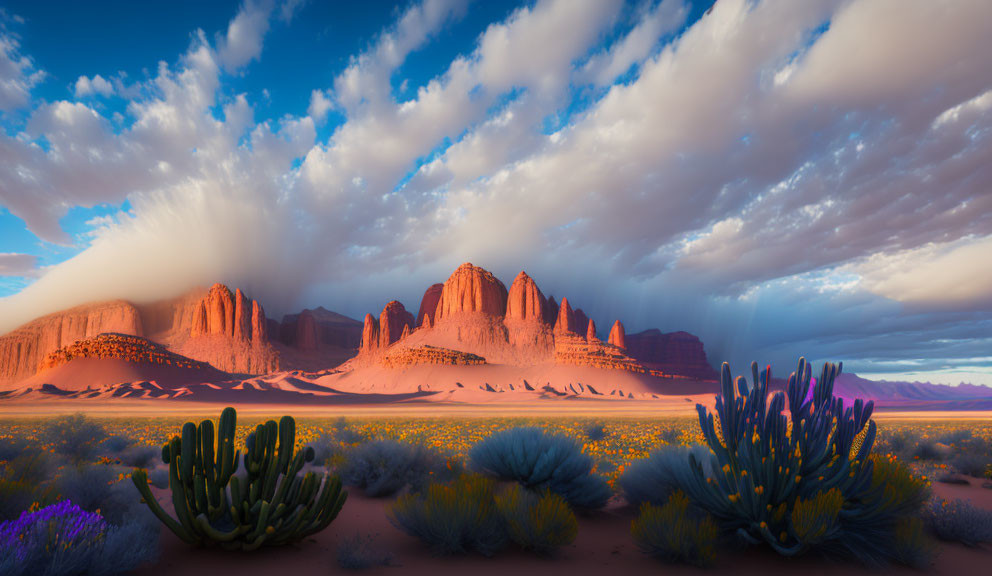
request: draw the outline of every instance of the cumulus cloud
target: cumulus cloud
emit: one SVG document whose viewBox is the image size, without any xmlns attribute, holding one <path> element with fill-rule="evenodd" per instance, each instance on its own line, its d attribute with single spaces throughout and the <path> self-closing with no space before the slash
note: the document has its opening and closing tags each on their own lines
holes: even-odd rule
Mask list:
<svg viewBox="0 0 992 576">
<path fill-rule="evenodd" d="M 114 89 L 112 84 L 98 74 L 90 78 L 84 76 L 80 76 L 75 83 L 74 92 L 76 98 L 82 98 L 97 94 L 104 96 L 109 96 L 113 93 Z"/>
<path fill-rule="evenodd" d="M 992 4 L 978 1 L 947 4 L 885 0 L 782 2 L 722 1 L 686 28 L 687 6 L 676 0 L 647 5 L 631 25 L 619 1 L 537 1 L 486 27 L 469 52 L 456 56 L 409 98 L 391 86 L 405 60 L 466 11 L 462 2 L 427 0 L 404 9 L 329 85 L 312 90 L 307 109 L 275 121 L 256 121 L 250 97 L 223 90 L 230 73 L 250 73 L 272 19 L 286 17 L 270 3 L 247 2 L 213 43 L 201 32 L 175 65 L 161 64 L 153 78 L 124 94 L 132 122 L 123 130 L 87 102 L 36 102 L 22 134 L 0 136 L 0 202 L 46 241 L 67 242 L 58 222 L 67 207 L 131 201 L 132 211 L 99 223 L 91 247 L 0 303 L 0 331 L 56 307 L 111 297 L 153 299 L 219 280 L 245 287 L 274 313 L 320 304 L 358 317 L 397 296 L 414 306 L 422 289 L 467 259 L 492 269 L 507 281 L 523 266 L 547 293 L 566 295 L 603 324 L 621 317 L 632 331 L 655 326 L 702 335 L 712 360 L 791 362 L 800 352 L 816 359 L 847 359 L 854 369 L 885 373 L 954 369 L 992 373 L 987 357 L 992 280 L 979 264 L 992 247 L 992 65 L 986 57 L 992 35 Z M 344 118 L 327 139 L 316 143 L 316 129 L 332 108 Z M 21 63 L 20 78 L 35 69 L 15 45 L 0 52 Z M 81 94 L 100 93 L 90 76 Z"/>
</svg>

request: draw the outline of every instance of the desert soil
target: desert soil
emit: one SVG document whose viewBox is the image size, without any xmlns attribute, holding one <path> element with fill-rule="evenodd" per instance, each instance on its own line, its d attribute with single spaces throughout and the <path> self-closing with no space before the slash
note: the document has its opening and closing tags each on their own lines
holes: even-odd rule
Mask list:
<svg viewBox="0 0 992 576">
<path fill-rule="evenodd" d="M 237 574 L 241 576 L 283 574 L 303 575 L 342 572 L 335 561 L 338 543 L 357 534 L 363 537 L 373 536 L 376 547 L 392 554 L 395 564 L 370 570 L 365 573 L 385 575 L 424 574 L 468 574 L 484 576 L 567 574 L 571 576 L 615 574 L 647 574 L 654 573 L 698 575 L 707 572 L 693 567 L 663 564 L 641 553 L 634 545 L 628 532 L 635 512 L 627 506 L 614 505 L 594 515 L 581 517 L 577 540 L 553 558 L 542 558 L 519 552 L 505 552 L 493 558 L 477 556 L 451 557 L 433 557 L 420 542 L 395 528 L 389 522 L 385 511 L 393 499 L 370 499 L 352 489 L 347 502 L 338 518 L 328 529 L 297 545 L 263 550 L 250 554 L 189 547 L 164 528 L 161 537 L 161 557 L 158 563 L 136 571 L 138 575 L 205 574 Z M 721 550 L 713 573 L 766 576 L 770 573 L 798 573 L 835 575 L 902 574 L 920 574 L 918 570 L 891 568 L 882 571 L 816 557 L 784 559 L 758 547 L 742 551 Z M 992 559 L 992 547 L 968 548 L 958 544 L 941 543 L 939 554 L 928 574 L 985 574 Z M 992 510 L 992 490 L 980 487 L 980 481 L 972 480 L 968 486 L 937 484 L 933 488 L 940 497 L 969 499 L 978 506 Z M 156 490 L 156 495 L 167 510 L 171 509 L 167 492 Z"/>
</svg>

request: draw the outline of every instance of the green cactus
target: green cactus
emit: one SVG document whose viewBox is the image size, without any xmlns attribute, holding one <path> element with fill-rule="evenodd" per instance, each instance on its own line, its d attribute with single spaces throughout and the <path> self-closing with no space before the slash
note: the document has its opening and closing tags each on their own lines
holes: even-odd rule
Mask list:
<svg viewBox="0 0 992 576">
<path fill-rule="evenodd" d="M 247 438 L 244 456 L 245 476 L 235 476 L 242 453 L 234 449 L 236 411 L 229 407 L 222 412 L 215 437 L 213 421 L 203 420 L 199 426 L 189 421 L 183 426 L 181 436 L 174 436 L 162 449 L 162 460 L 169 464 L 170 486 L 176 519 L 167 514 L 152 495 L 145 470 L 135 469 L 131 479 L 153 513 L 184 542 L 196 545 L 219 545 L 226 549 L 253 550 L 262 546 L 282 545 L 298 541 L 325 528 L 336 518 L 347 497 L 337 477 L 307 472 L 301 479 L 298 475 L 304 464 L 314 459 L 313 448 L 307 447 L 294 453 L 295 437 L 295 419 L 285 415 L 278 424 L 271 420 L 258 426 Z"/>
</svg>

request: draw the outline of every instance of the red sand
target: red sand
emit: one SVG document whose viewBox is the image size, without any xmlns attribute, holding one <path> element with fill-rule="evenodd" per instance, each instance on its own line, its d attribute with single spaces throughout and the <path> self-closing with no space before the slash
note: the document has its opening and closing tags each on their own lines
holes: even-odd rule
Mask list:
<svg viewBox="0 0 992 576">
<path fill-rule="evenodd" d="M 374 537 L 375 546 L 392 554 L 396 565 L 369 570 L 370 574 L 456 574 L 489 575 L 558 574 L 602 576 L 606 574 L 700 574 L 705 572 L 688 566 L 663 564 L 641 553 L 632 542 L 628 531 L 635 512 L 627 507 L 612 506 L 592 516 L 580 517 L 579 537 L 556 557 L 548 559 L 514 551 L 487 558 L 479 556 L 455 557 L 434 557 L 416 540 L 395 528 L 388 521 L 384 510 L 393 499 L 368 499 L 352 488 L 349 498 L 337 520 L 328 529 L 309 540 L 291 547 L 267 549 L 251 554 L 229 553 L 220 550 L 191 548 L 163 528 L 160 563 L 135 572 L 142 575 L 173 574 L 238 574 L 242 576 L 281 574 L 324 574 L 341 571 L 336 562 L 336 548 L 339 541 L 357 534 Z M 881 571 L 812 557 L 785 559 L 761 548 L 752 548 L 741 552 L 721 551 L 713 573 L 764 576 L 777 573 L 836 574 L 876 574 Z M 973 549 L 942 542 L 939 555 L 929 574 L 982 574 L 992 560 L 992 548 Z M 935 493 L 946 498 L 966 498 L 987 509 L 992 509 L 992 491 L 978 486 L 952 486 L 937 483 Z M 154 490 L 166 510 L 171 510 L 167 491 Z M 896 574 L 917 574 L 921 572 L 904 568 L 892 568 L 881 572 Z"/>
</svg>

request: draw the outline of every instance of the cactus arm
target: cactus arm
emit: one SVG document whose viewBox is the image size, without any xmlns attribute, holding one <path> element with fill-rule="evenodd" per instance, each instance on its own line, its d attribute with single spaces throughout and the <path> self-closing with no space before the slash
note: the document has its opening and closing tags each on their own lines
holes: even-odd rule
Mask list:
<svg viewBox="0 0 992 576">
<path fill-rule="evenodd" d="M 150 489 L 147 482 L 147 471 L 143 469 L 135 469 L 131 476 L 132 482 L 138 490 L 146 504 L 155 516 L 180 539 L 189 544 L 196 544 L 197 540 L 178 522 L 167 514 L 155 498 Z"/>
</svg>

